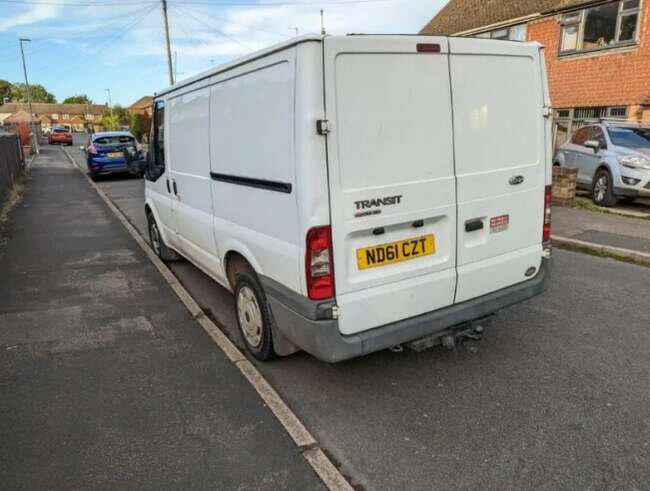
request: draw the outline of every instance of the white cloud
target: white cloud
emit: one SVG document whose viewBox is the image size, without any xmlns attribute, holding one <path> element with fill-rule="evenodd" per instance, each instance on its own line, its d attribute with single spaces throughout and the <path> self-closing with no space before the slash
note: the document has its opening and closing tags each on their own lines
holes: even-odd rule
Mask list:
<svg viewBox="0 0 650 491">
<path fill-rule="evenodd" d="M 0 32 L 4 32 L 14 28 L 28 25 L 40 22 L 57 16 L 59 11 L 59 6 L 52 4 L 38 4 L 32 6 L 27 10 L 8 17 L 0 18 Z M 21 5 L 21 10 L 25 8 Z"/>
</svg>

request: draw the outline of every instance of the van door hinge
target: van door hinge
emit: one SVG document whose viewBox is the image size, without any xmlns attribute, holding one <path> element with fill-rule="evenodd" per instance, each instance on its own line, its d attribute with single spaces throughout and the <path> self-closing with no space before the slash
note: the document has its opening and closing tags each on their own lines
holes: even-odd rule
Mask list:
<svg viewBox="0 0 650 491">
<path fill-rule="evenodd" d="M 543 117 L 546 118 L 550 118 L 553 114 L 553 108 L 549 106 L 544 106 L 542 112 Z"/>
<path fill-rule="evenodd" d="M 318 120 L 316 121 L 316 125 L 317 133 L 320 135 L 327 135 L 330 131 L 330 125 L 328 120 Z"/>
</svg>

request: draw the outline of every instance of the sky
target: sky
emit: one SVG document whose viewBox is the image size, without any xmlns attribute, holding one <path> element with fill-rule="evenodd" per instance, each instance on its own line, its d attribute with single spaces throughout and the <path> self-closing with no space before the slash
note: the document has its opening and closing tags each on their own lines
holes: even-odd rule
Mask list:
<svg viewBox="0 0 650 491">
<path fill-rule="evenodd" d="M 113 104 L 129 105 L 142 96 L 153 94 L 169 85 L 163 31 L 162 9 L 160 0 L 0 0 L 0 78 L 15 82 L 24 82 L 18 39 L 22 37 L 32 39 L 25 46 L 29 82 L 43 84 L 60 101 L 69 96 L 84 93 L 97 103 L 107 103 L 109 88 Z M 417 33 L 447 0 L 168 0 L 172 50 L 175 54 L 175 69 L 178 80 L 295 36 L 297 27 L 299 35 L 320 32 L 320 8 L 324 9 L 324 22 L 328 34 L 367 33 Z"/>
</svg>

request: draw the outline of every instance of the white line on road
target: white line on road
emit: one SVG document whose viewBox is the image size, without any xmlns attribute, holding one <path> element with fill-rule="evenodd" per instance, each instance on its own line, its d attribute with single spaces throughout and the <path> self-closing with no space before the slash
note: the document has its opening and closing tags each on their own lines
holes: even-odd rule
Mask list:
<svg viewBox="0 0 650 491">
<path fill-rule="evenodd" d="M 68 160 L 80 171 L 156 267 L 190 313 L 223 352 L 235 365 L 254 388 L 299 449 L 305 459 L 329 490 L 336 491 L 353 491 L 353 488 L 322 450 L 313 436 L 263 376 L 212 320 L 208 318 L 198 304 L 166 265 L 155 254 L 140 234 L 100 187 L 87 176 L 75 160 L 64 148 L 60 147 Z"/>
</svg>

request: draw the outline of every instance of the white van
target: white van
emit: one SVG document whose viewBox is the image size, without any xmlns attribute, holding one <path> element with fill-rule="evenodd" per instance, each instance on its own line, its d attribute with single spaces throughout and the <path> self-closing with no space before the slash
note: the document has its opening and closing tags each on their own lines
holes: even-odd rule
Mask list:
<svg viewBox="0 0 650 491">
<path fill-rule="evenodd" d="M 547 280 L 550 249 L 551 122 L 542 47 L 537 44 L 478 39 L 396 35 L 303 36 L 210 70 L 166 89 L 155 96 L 151 146 L 146 173 L 146 208 L 153 248 L 163 260 L 185 257 L 234 294 L 240 330 L 249 351 L 261 360 L 303 349 L 321 360 L 335 362 L 420 339 L 452 334 L 504 307 L 543 292 Z"/>
</svg>

